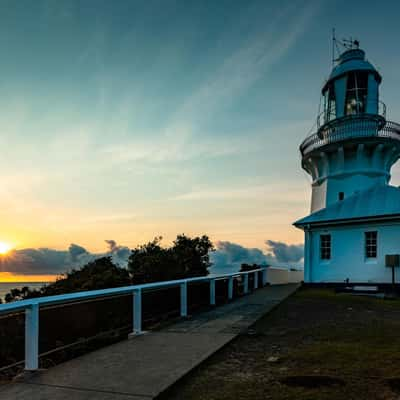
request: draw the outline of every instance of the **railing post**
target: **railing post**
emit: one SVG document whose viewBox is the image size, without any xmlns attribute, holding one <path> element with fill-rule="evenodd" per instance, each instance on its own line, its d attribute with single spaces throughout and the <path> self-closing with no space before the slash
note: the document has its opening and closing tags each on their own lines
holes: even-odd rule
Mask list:
<svg viewBox="0 0 400 400">
<path fill-rule="evenodd" d="M 233 277 L 229 277 L 228 284 L 228 299 L 231 300 L 233 299 Z"/>
<path fill-rule="evenodd" d="M 262 282 L 263 286 L 266 286 L 267 284 L 267 268 L 263 268 L 262 273 Z"/>
<path fill-rule="evenodd" d="M 248 274 L 247 272 L 244 276 L 244 294 L 246 294 L 249 292 L 248 285 L 249 287 L 248 282 Z"/>
<path fill-rule="evenodd" d="M 256 271 L 254 274 L 254 289 L 257 289 L 258 287 L 258 277 L 259 271 Z"/>
<path fill-rule="evenodd" d="M 39 366 L 39 305 L 34 303 L 25 309 L 25 370 L 37 370 Z"/>
<path fill-rule="evenodd" d="M 210 282 L 210 305 L 216 305 L 215 285 L 215 280 L 213 279 L 211 279 Z"/>
<path fill-rule="evenodd" d="M 143 333 L 142 332 L 142 294 L 141 289 L 136 289 L 133 293 L 133 314 L 134 318 L 133 325 L 133 332 L 135 335 Z"/>
<path fill-rule="evenodd" d="M 187 283 L 186 281 L 180 284 L 180 313 L 181 317 L 186 317 L 187 315 Z"/>
</svg>

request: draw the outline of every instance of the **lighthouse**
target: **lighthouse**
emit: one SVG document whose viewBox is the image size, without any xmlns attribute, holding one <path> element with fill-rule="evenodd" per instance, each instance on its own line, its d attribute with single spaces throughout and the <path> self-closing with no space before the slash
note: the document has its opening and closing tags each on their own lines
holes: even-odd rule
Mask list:
<svg viewBox="0 0 400 400">
<path fill-rule="evenodd" d="M 360 283 L 390 283 L 392 278 L 391 269 L 386 267 L 386 255 L 400 254 L 400 189 L 390 185 L 391 169 L 400 156 L 400 125 L 387 119 L 387 110 L 379 95 L 379 88 L 382 81 L 381 75 L 367 59 L 364 51 L 360 49 L 358 41 L 338 41 L 334 39 L 336 46 L 341 46 L 329 77 L 322 87 L 322 109 L 317 117 L 316 130 L 300 144 L 301 166 L 311 176 L 311 214 L 293 223 L 305 233 L 304 281 L 312 283 L 349 282 Z"/>
</svg>

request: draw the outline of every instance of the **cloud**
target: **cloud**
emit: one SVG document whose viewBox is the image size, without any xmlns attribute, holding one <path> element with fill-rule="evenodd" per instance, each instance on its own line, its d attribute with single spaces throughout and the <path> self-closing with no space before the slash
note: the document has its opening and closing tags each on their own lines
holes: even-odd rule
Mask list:
<svg viewBox="0 0 400 400">
<path fill-rule="evenodd" d="M 220 270 L 226 268 L 231 269 L 232 267 L 238 270 L 242 263 L 257 264 L 269 264 L 266 256 L 259 248 L 247 248 L 237 244 L 227 241 L 218 241 L 216 245 L 217 250 L 211 254 L 211 260 L 213 264 L 213 273 L 216 269 Z"/>
<path fill-rule="evenodd" d="M 71 244 L 67 250 L 58 250 L 46 248 L 30 248 L 14 250 L 0 260 L 0 272 L 8 272 L 20 275 L 58 275 L 63 274 L 73 268 L 78 268 L 97 258 L 105 256 L 111 256 L 114 262 L 121 266 L 126 266 L 130 251 L 128 247 L 119 245 L 113 240 L 105 240 L 109 247 L 108 251 L 101 253 L 91 253 L 81 246 L 76 244 Z"/>
<path fill-rule="evenodd" d="M 267 240 L 268 252 L 264 253 L 260 248 L 248 248 L 238 244 L 227 241 L 220 241 L 216 243 L 216 251 L 210 254 L 210 259 L 213 264 L 210 270 L 211 273 L 216 274 L 234 272 L 238 271 L 243 263 L 251 264 L 266 265 L 285 267 L 301 267 L 303 258 L 303 244 L 291 245 L 282 242 Z"/>
<path fill-rule="evenodd" d="M 283 242 L 268 240 L 264 243 L 266 243 L 270 252 L 268 256 L 275 258 L 277 262 L 286 263 L 297 263 L 301 262 L 304 256 L 304 245 L 302 244 L 293 245 L 289 245 Z"/>
<path fill-rule="evenodd" d="M 121 264 L 126 264 L 128 258 L 130 254 L 130 250 L 128 247 L 124 246 L 117 245 L 116 241 L 114 240 L 105 240 L 105 241 L 109 246 L 109 253 L 113 258 L 113 260 L 117 263 Z"/>
<path fill-rule="evenodd" d="M 229 140 L 219 137 L 222 132 L 205 132 L 203 124 L 208 124 L 214 115 L 219 115 L 261 79 L 288 53 L 308 27 L 310 22 L 320 8 L 315 2 L 306 2 L 302 4 L 297 3 L 275 9 L 268 7 L 256 10 L 257 14 L 264 13 L 270 18 L 269 23 L 246 24 L 246 29 L 235 24 L 232 31 L 225 29 L 227 36 L 221 35 L 218 39 L 216 47 L 218 63 L 212 66 L 191 92 L 187 93 L 184 99 L 168 118 L 168 123 L 161 129 L 150 132 L 142 132 L 140 139 L 136 134 L 134 140 L 111 143 L 106 145 L 99 151 L 115 164 L 139 161 L 151 163 L 176 162 L 203 157 L 214 157 L 243 153 L 243 146 L 251 146 L 251 140 L 238 140 L 231 136 Z M 131 115 L 135 100 L 129 97 L 119 105 L 123 113 L 127 111 Z M 232 47 L 230 34 L 245 29 L 246 34 Z M 116 133 L 119 128 L 109 129 Z M 253 20 L 256 15 L 247 15 Z M 126 127 L 127 132 L 132 128 Z M 119 118 L 118 127 L 121 122 Z"/>
<path fill-rule="evenodd" d="M 85 255 L 89 254 L 86 249 L 81 246 L 75 244 L 71 244 L 69 248 L 69 251 L 71 258 L 72 261 L 76 261 L 81 257 L 84 255 Z"/>
<path fill-rule="evenodd" d="M 7 272 L 20 275 L 60 275 L 74 268 L 78 268 L 97 258 L 105 256 L 111 256 L 114 262 L 121 266 L 126 266 L 131 251 L 128 247 L 120 245 L 113 239 L 107 239 L 108 250 L 103 253 L 91 253 L 80 245 L 72 243 L 67 250 L 58 250 L 46 248 L 31 248 L 14 250 L 0 260 L 0 272 Z M 216 274 L 234 272 L 238 271 L 243 263 L 251 264 L 294 267 L 302 266 L 303 256 L 303 244 L 292 245 L 277 241 L 266 240 L 267 252 L 257 248 L 250 248 L 228 241 L 216 241 L 216 251 L 209 254 L 212 265 L 210 272 Z"/>
<path fill-rule="evenodd" d="M 268 70 L 286 54 L 307 28 L 309 23 L 318 10 L 317 4 L 309 3 L 297 6 L 292 4 L 286 7 L 280 7 L 275 11 L 268 9 L 263 11 L 274 14 L 268 24 L 261 24 L 250 30 L 247 38 L 243 39 L 239 46 L 235 46 L 234 51 L 227 55 L 203 84 L 189 96 L 177 112 L 173 121 L 180 125 L 182 118 L 201 119 L 205 116 L 209 117 L 210 113 L 215 113 L 227 104 L 237 98 L 258 80 L 267 74 Z M 226 44 L 223 39 L 220 44 L 221 50 Z M 281 26 L 285 26 L 285 30 L 282 32 Z"/>
<path fill-rule="evenodd" d="M 240 186 L 238 184 L 234 187 L 217 187 L 209 185 L 206 187 L 198 187 L 191 191 L 173 197 L 172 200 L 203 200 L 207 199 L 214 200 L 260 198 L 266 198 L 269 200 L 278 201 L 282 201 L 283 194 L 286 201 L 293 202 L 303 202 L 304 194 L 304 185 L 302 181 L 295 181 L 290 187 L 286 181 L 284 182 L 271 182 L 264 184 Z"/>
</svg>

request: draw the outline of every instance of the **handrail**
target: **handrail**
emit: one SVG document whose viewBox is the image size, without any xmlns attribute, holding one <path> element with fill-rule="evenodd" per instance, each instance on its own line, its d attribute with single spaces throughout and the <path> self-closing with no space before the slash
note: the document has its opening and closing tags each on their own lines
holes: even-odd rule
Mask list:
<svg viewBox="0 0 400 400">
<path fill-rule="evenodd" d="M 211 276 L 205 276 L 167 281 L 162 281 L 136 285 L 118 287 L 114 288 L 84 291 L 65 294 L 39 297 L 25 300 L 18 300 L 10 303 L 0 304 L 0 313 L 14 311 L 18 311 L 34 304 L 45 305 L 51 305 L 71 301 L 109 296 L 117 294 L 128 294 L 133 291 L 160 288 L 160 287 L 165 288 L 173 286 L 179 286 L 182 282 L 190 283 L 198 281 L 204 281 L 225 279 L 230 277 L 234 277 L 264 270 L 264 268 L 249 271 L 239 272 L 227 274 Z"/>
<path fill-rule="evenodd" d="M 113 288 L 78 292 L 66 294 L 40 297 L 24 300 L 18 300 L 12 303 L 0 304 L 0 313 L 9 313 L 21 311 L 25 311 L 25 370 L 37 370 L 39 366 L 39 314 L 40 306 L 44 306 L 97 298 L 101 298 L 118 294 L 133 294 L 133 329 L 132 334 L 142 334 L 142 292 L 148 290 L 158 288 L 180 287 L 180 315 L 183 317 L 187 316 L 187 284 L 197 282 L 210 282 L 210 305 L 216 305 L 216 298 L 215 281 L 223 279 L 229 279 L 228 286 L 228 298 L 230 301 L 233 297 L 233 279 L 236 277 L 244 276 L 244 293 L 247 294 L 249 290 L 248 285 L 248 281 L 249 274 L 254 274 L 254 289 L 258 288 L 258 273 L 262 271 L 262 285 L 266 285 L 267 281 L 267 267 L 263 267 L 254 270 L 225 274 L 210 276 L 205 276 L 183 279 L 157 282 L 135 285 Z"/>
<path fill-rule="evenodd" d="M 330 110 L 324 110 L 317 115 L 317 127 L 318 129 L 324 125 L 329 123 L 337 119 L 336 114 L 336 109 Z M 369 109 L 371 104 L 373 109 L 376 108 L 376 116 L 382 117 L 386 120 L 386 104 L 382 101 L 370 100 L 365 102 L 365 109 Z M 368 112 L 359 110 L 354 114 L 347 114 L 348 117 L 355 116 L 359 116 L 364 114 L 368 114 Z"/>
<path fill-rule="evenodd" d="M 300 146 L 300 151 L 303 157 L 312 151 L 325 145 L 338 142 L 349 139 L 368 137 L 388 138 L 400 141 L 400 125 L 394 122 L 385 120 L 381 121 L 376 119 L 376 116 L 366 114 L 358 116 L 346 117 L 332 121 L 319 129 L 319 131 L 307 137 Z"/>
</svg>

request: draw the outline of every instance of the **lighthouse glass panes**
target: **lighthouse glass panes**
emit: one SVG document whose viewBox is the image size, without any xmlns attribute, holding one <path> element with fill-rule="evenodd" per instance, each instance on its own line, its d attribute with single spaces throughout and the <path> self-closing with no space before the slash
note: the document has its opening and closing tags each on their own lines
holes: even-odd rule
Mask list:
<svg viewBox="0 0 400 400">
<path fill-rule="evenodd" d="M 330 260 L 331 258 L 331 235 L 329 234 L 322 234 L 324 235 L 320 235 L 320 256 L 321 260 Z"/>
<path fill-rule="evenodd" d="M 368 231 L 370 232 L 365 232 L 365 254 L 366 258 L 376 258 L 377 256 L 377 231 Z"/>
<path fill-rule="evenodd" d="M 324 122 L 326 123 L 336 118 L 336 104 L 334 86 L 333 84 L 330 84 L 324 94 L 324 112 L 325 120 Z"/>
<path fill-rule="evenodd" d="M 350 72 L 347 77 L 347 86 L 345 108 L 345 115 L 353 115 L 366 112 L 367 97 L 368 77 L 368 72 L 358 71 L 356 72 Z"/>
</svg>

